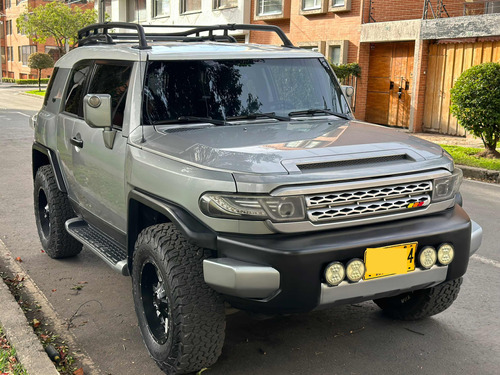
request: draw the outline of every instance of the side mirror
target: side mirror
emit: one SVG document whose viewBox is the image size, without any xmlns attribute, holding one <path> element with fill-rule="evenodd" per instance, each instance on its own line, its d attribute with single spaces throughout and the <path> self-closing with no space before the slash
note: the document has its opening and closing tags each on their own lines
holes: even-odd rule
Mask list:
<svg viewBox="0 0 500 375">
<path fill-rule="evenodd" d="M 351 86 L 342 85 L 341 88 L 345 96 L 349 98 L 352 97 L 354 94 L 354 88 Z"/>
<path fill-rule="evenodd" d="M 85 122 L 91 127 L 96 128 L 112 128 L 112 123 L 111 96 L 108 94 L 87 94 L 84 98 L 83 109 Z"/>
<path fill-rule="evenodd" d="M 103 137 L 104 143 L 107 148 L 112 149 L 113 147 L 116 131 L 112 127 L 112 105 L 111 96 L 108 94 L 87 94 L 84 98 L 83 106 L 84 112 L 84 120 L 90 127 L 97 128 L 103 128 Z"/>
</svg>

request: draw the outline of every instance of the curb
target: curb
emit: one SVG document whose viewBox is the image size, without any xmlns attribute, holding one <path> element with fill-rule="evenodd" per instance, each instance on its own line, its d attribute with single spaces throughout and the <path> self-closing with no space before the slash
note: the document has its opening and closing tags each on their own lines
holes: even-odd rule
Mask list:
<svg viewBox="0 0 500 375">
<path fill-rule="evenodd" d="M 2 280 L 0 284 L 0 300 L 2 304 L 0 310 L 0 322 L 10 343 L 15 347 L 19 361 L 22 363 L 29 375 L 59 375 L 59 374 L 28 322 L 24 313 Z M 100 375 L 101 371 L 92 360 L 89 355 L 76 345 L 76 339 L 72 333 L 67 330 L 65 322 L 60 318 L 52 305 L 31 278 L 15 260 L 2 240 L 0 238 L 0 261 L 3 267 L 24 278 L 23 284 L 26 293 L 38 303 L 42 309 L 44 318 L 53 328 L 55 333 L 64 334 L 65 342 L 74 349 L 73 356 L 77 358 L 84 367 L 85 374 L 94 375 Z M 22 338 L 21 333 L 26 334 Z"/>
<path fill-rule="evenodd" d="M 8 287 L 2 280 L 0 283 L 0 301 L 2 301 L 2 307 L 0 310 L 0 323 L 8 340 L 15 349 L 18 357 L 19 361 L 30 375 L 58 375 L 59 373 L 52 362 L 47 355 L 43 347 L 38 338 L 33 331 L 20 307 L 12 295 Z"/>
<path fill-rule="evenodd" d="M 19 94 L 27 96 L 34 97 L 38 98 L 42 100 L 44 99 L 44 96 L 36 95 L 37 94 L 32 94 L 25 92 L 20 92 Z"/>
<path fill-rule="evenodd" d="M 473 167 L 462 165 L 457 165 L 463 172 L 464 177 L 473 179 L 478 180 L 487 181 L 487 182 L 500 184 L 500 171 L 495 171 L 481 168 Z"/>
</svg>

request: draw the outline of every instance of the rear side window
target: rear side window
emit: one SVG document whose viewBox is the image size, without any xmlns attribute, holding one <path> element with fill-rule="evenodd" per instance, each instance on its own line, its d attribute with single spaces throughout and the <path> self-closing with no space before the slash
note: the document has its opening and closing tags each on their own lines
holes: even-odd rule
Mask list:
<svg viewBox="0 0 500 375">
<path fill-rule="evenodd" d="M 57 73 L 59 68 L 55 67 L 57 68 L 54 68 L 52 76 L 47 87 L 43 105 L 46 106 L 50 96 L 51 98 L 51 94 L 55 79 L 56 79 Z"/>
<path fill-rule="evenodd" d="M 71 73 L 66 92 L 65 106 L 64 108 L 65 112 L 71 113 L 83 118 L 83 97 L 85 93 L 85 86 L 89 76 L 91 69 L 92 61 L 82 61 L 75 65 Z"/>
<path fill-rule="evenodd" d="M 88 93 L 95 94 L 108 94 L 111 96 L 112 104 L 112 121 L 114 126 L 118 127 L 122 127 L 126 100 L 133 63 L 129 62 L 96 61 L 96 63 L 93 76 L 88 89 Z"/>
</svg>

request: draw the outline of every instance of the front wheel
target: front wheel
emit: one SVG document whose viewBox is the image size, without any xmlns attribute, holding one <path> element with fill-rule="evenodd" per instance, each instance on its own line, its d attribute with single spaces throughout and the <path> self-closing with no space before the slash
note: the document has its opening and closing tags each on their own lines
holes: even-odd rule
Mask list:
<svg viewBox="0 0 500 375">
<path fill-rule="evenodd" d="M 405 293 L 392 297 L 377 299 L 373 301 L 388 315 L 393 318 L 401 320 L 417 320 L 432 316 L 442 312 L 451 306 L 458 295 L 462 281 L 462 277 L 454 280 L 448 281 L 434 287 Z"/>
<path fill-rule="evenodd" d="M 143 339 L 151 355 L 161 369 L 170 375 L 192 372 L 214 364 L 221 353 L 224 340 L 225 320 L 224 304 L 220 296 L 204 282 L 202 263 L 209 255 L 208 251 L 190 244 L 186 240 L 172 223 L 151 226 L 142 231 L 137 240 L 133 260 L 132 278 L 134 302 Z"/>
</svg>

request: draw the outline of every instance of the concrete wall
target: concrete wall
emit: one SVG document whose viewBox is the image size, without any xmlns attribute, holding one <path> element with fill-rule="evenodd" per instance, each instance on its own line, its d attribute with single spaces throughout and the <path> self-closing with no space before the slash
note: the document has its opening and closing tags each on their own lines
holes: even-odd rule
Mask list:
<svg viewBox="0 0 500 375">
<path fill-rule="evenodd" d="M 463 38 L 491 36 L 500 36 L 500 13 L 483 15 L 473 16 L 466 16 L 451 18 L 445 18 L 430 20 L 426 20 L 422 21 L 422 29 L 421 36 L 423 40 L 436 39 Z"/>
<path fill-rule="evenodd" d="M 411 41 L 419 39 L 421 30 L 421 26 L 422 20 L 418 19 L 414 20 L 399 21 L 387 22 L 382 22 L 363 24 L 361 27 L 361 31 L 360 42 L 379 42 L 402 41 Z"/>
</svg>

